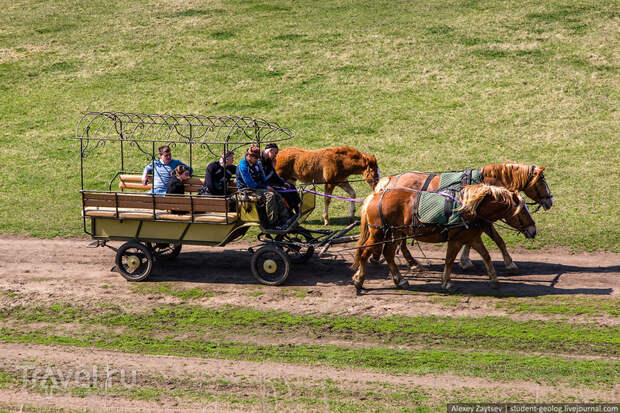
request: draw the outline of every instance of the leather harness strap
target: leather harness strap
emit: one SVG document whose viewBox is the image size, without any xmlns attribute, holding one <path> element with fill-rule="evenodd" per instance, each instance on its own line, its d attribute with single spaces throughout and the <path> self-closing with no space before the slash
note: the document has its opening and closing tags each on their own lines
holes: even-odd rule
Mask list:
<svg viewBox="0 0 620 413">
<path fill-rule="evenodd" d="M 432 180 L 432 179 L 437 175 L 433 173 L 429 173 L 424 183 L 421 188 L 421 191 L 427 191 L 429 185 Z"/>
</svg>

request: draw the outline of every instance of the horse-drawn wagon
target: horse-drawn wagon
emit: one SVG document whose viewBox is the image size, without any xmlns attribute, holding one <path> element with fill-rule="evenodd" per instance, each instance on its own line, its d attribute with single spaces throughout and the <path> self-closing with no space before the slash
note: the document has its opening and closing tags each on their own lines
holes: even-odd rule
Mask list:
<svg viewBox="0 0 620 413">
<path fill-rule="evenodd" d="M 222 246 L 241 238 L 253 227 L 259 229 L 259 249 L 250 248 L 252 273 L 263 284 L 278 285 L 286 281 L 293 262 L 305 262 L 313 255 L 315 246 L 326 248 L 333 243 L 341 241 L 345 231 L 309 230 L 300 226 L 315 208 L 315 195 L 300 188 L 301 206 L 285 228 L 274 229 L 267 226 L 261 216 L 260 198 L 250 192 L 238 191 L 233 183 L 225 191 L 224 195 L 197 195 L 204 181 L 194 177 L 185 182 L 185 194 L 178 195 L 150 193 L 152 179 L 145 185 L 142 180 L 142 173 L 135 168 L 154 161 L 158 145 L 167 145 L 179 152 L 192 168 L 197 158 L 210 154 L 216 157 L 227 151 L 254 145 L 260 147 L 269 142 L 278 142 L 293 138 L 295 133 L 272 122 L 246 117 L 224 117 L 189 115 L 154 115 L 111 112 L 88 112 L 82 117 L 77 126 L 76 137 L 80 142 L 81 193 L 83 228 L 94 240 L 92 247 L 106 246 L 116 251 L 116 270 L 129 281 L 144 281 L 151 273 L 155 261 L 173 260 L 178 256 L 184 244 Z M 99 160 L 92 165 L 87 165 L 95 150 L 104 152 Z M 118 248 L 109 245 L 110 240 L 125 242 Z"/>
</svg>

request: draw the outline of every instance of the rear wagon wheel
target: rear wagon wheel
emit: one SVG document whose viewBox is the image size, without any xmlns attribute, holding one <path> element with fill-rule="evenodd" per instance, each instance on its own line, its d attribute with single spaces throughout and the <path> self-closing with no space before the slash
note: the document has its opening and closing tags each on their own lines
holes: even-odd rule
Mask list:
<svg viewBox="0 0 620 413">
<path fill-rule="evenodd" d="M 268 246 L 264 246 L 253 254 L 251 262 L 251 271 L 256 279 L 263 284 L 275 286 L 280 285 L 285 282 L 289 274 L 291 265 L 291 261 L 288 255 L 279 248 Z"/>
<path fill-rule="evenodd" d="M 120 247 L 117 251 L 115 260 L 117 269 L 124 278 L 132 282 L 145 280 L 150 275 L 153 264 L 153 257 L 148 247 L 137 242 L 127 242 Z"/>
</svg>

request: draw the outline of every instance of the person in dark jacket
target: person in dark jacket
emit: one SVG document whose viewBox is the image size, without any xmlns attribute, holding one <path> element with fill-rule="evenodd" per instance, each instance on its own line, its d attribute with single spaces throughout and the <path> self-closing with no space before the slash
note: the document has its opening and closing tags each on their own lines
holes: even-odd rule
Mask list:
<svg viewBox="0 0 620 413">
<path fill-rule="evenodd" d="M 233 165 L 234 159 L 234 151 L 226 151 L 219 160 L 211 163 L 207 166 L 205 174 L 205 182 L 199 191 L 199 195 L 224 195 L 227 191 L 228 182 L 231 181 L 236 171 L 236 167 Z"/>
<path fill-rule="evenodd" d="M 286 181 L 278 175 L 275 169 L 276 159 L 279 149 L 277 143 L 268 143 L 261 155 L 261 162 L 267 183 L 272 187 L 278 191 L 291 211 L 296 214 L 301 201 L 298 193 L 294 185 Z"/>
<path fill-rule="evenodd" d="M 167 185 L 166 194 L 184 194 L 185 190 L 184 186 L 184 182 L 190 178 L 190 173 L 188 168 L 184 165 L 178 165 L 171 174 L 171 177 Z"/>
</svg>

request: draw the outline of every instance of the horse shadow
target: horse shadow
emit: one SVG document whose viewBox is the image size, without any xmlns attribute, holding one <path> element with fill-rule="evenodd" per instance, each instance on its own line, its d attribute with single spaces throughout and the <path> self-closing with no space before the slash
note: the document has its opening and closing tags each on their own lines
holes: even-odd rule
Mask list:
<svg viewBox="0 0 620 413">
<path fill-rule="evenodd" d="M 479 262 L 475 269 L 464 272 L 456 264 L 453 268 L 452 279 L 457 288 L 452 294 L 472 296 L 515 297 L 530 297 L 550 295 L 575 295 L 579 294 L 600 295 L 612 295 L 613 288 L 602 285 L 572 287 L 557 287 L 558 282 L 563 275 L 585 273 L 607 275 L 614 277 L 620 276 L 620 266 L 614 265 L 605 267 L 593 266 L 580 266 L 541 262 L 519 261 L 520 273 L 516 275 L 509 274 L 504 270 L 503 263 L 494 262 L 501 285 L 499 289 L 491 288 L 483 265 Z M 183 282 L 221 284 L 256 285 L 260 283 L 253 277 L 250 267 L 251 256 L 247 251 L 226 249 L 221 251 L 192 251 L 183 253 L 173 262 L 157 262 L 152 274 L 149 278 L 149 282 Z M 337 254 L 320 259 L 316 255 L 306 264 L 294 264 L 284 286 L 295 287 L 306 287 L 330 284 L 337 286 L 351 285 L 351 257 Z M 432 264 L 424 271 L 414 276 L 402 272 L 409 281 L 408 291 L 435 294 L 442 294 L 441 283 L 442 264 Z M 388 276 L 388 267 L 384 264 L 379 265 L 370 265 L 367 280 L 385 280 Z M 389 285 L 362 290 L 362 294 L 403 294 L 388 282 Z"/>
</svg>

